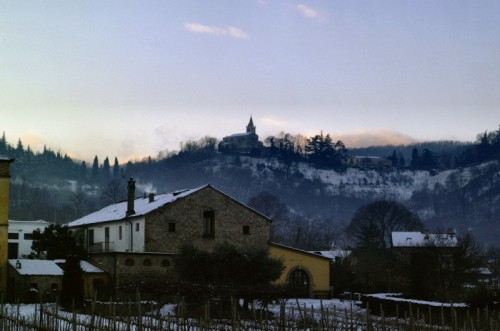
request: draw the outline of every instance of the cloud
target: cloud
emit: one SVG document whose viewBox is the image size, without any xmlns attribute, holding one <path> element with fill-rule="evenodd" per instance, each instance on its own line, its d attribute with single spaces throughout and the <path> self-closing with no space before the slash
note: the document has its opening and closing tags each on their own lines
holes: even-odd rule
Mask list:
<svg viewBox="0 0 500 331">
<path fill-rule="evenodd" d="M 293 8 L 298 11 L 304 16 L 308 18 L 315 19 L 320 17 L 319 14 L 319 12 L 315 9 L 311 7 L 301 4 L 296 4 L 298 5 L 294 5 Z"/>
<path fill-rule="evenodd" d="M 416 142 L 416 140 L 408 136 L 395 132 L 384 130 L 373 130 L 371 131 L 365 130 L 356 131 L 342 134 L 336 134 L 332 135 L 333 141 L 342 140 L 348 148 L 365 147 L 373 146 L 396 145 L 404 145 L 414 143 Z"/>
<path fill-rule="evenodd" d="M 279 127 L 282 128 L 287 126 L 287 124 L 285 121 L 270 117 L 264 117 L 257 120 L 265 126 Z"/>
<path fill-rule="evenodd" d="M 229 26 L 224 28 L 213 26 L 204 25 L 199 23 L 185 23 L 184 26 L 188 31 L 195 33 L 203 33 L 210 34 L 218 36 L 227 36 L 239 39 L 249 39 L 249 35 L 242 30 L 238 28 L 233 26 Z"/>
</svg>

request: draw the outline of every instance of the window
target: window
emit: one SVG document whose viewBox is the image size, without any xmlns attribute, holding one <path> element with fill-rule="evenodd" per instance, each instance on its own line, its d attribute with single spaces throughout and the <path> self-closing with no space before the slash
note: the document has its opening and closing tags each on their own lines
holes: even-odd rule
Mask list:
<svg viewBox="0 0 500 331">
<path fill-rule="evenodd" d="M 89 246 L 94 244 L 94 231 L 95 230 L 91 229 L 89 230 L 88 231 L 88 242 Z"/>
<path fill-rule="evenodd" d="M 135 230 L 137 233 L 140 229 L 140 223 L 136 223 L 135 226 L 136 224 L 135 229 Z"/>
<path fill-rule="evenodd" d="M 215 226 L 214 211 L 212 210 L 207 210 L 209 211 L 204 211 L 203 215 L 204 229 L 203 235 L 206 237 L 214 237 L 215 235 Z"/>
<path fill-rule="evenodd" d="M 249 235 L 250 233 L 250 226 L 243 226 L 243 234 L 245 235 Z"/>
<path fill-rule="evenodd" d="M 38 290 L 38 283 L 30 283 L 30 288 L 33 290 Z"/>
<path fill-rule="evenodd" d="M 151 260 L 149 259 L 145 259 L 143 262 L 143 266 L 151 266 L 152 264 Z"/>
<path fill-rule="evenodd" d="M 167 259 L 163 259 L 161 263 L 161 266 L 164 267 L 169 267 L 170 265 L 170 261 Z"/>
<path fill-rule="evenodd" d="M 8 239 L 19 239 L 19 233 L 8 233 Z"/>
<path fill-rule="evenodd" d="M 123 234 L 122 226 L 119 226 L 118 233 L 119 240 L 122 240 Z"/>
<path fill-rule="evenodd" d="M 135 264 L 133 259 L 129 258 L 128 258 L 124 261 L 124 265 L 127 266 L 134 266 L 134 264 Z"/>
<path fill-rule="evenodd" d="M 58 284 L 56 283 L 51 283 L 51 290 L 53 291 L 57 291 L 58 289 Z"/>
<path fill-rule="evenodd" d="M 17 242 L 8 242 L 8 259 L 14 259 L 19 257 L 19 253 L 18 255 L 19 249 L 19 243 Z"/>
<path fill-rule="evenodd" d="M 33 233 L 24 233 L 24 239 L 27 240 L 33 240 Z"/>
<path fill-rule="evenodd" d="M 168 226 L 168 232 L 176 232 L 176 223 L 169 223 Z"/>
</svg>

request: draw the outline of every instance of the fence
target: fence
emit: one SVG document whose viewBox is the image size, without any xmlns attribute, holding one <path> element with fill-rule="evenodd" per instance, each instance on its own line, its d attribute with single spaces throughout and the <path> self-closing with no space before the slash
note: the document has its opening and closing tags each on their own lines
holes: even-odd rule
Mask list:
<svg viewBox="0 0 500 331">
<path fill-rule="evenodd" d="M 162 314 L 157 304 L 139 302 L 127 303 L 119 309 L 117 303 L 102 304 L 95 301 L 90 306 L 88 314 L 61 310 L 57 304 L 43 304 L 31 305 L 28 314 L 25 306 L 2 304 L 0 308 L 0 330 L 36 331 L 123 331 L 144 331 L 177 330 L 181 331 L 236 330 L 246 331 L 261 330 L 272 331 L 329 330 L 352 331 L 356 330 L 379 331 L 468 330 L 483 330 L 487 331 L 500 330 L 500 316 L 498 312 L 478 311 L 466 311 L 458 319 L 457 312 L 452 310 L 453 317 L 450 323 L 446 323 L 443 317 L 442 323 L 428 324 L 429 316 L 408 306 L 409 313 L 398 317 L 386 317 L 381 306 L 379 316 L 371 315 L 369 307 L 365 310 L 355 310 L 352 305 L 348 309 L 327 308 L 321 303 L 319 308 L 309 307 L 290 300 L 286 306 L 285 301 L 281 301 L 273 313 L 264 307 L 253 307 L 242 317 L 238 302 L 233 301 L 227 318 L 212 318 L 210 300 L 202 306 L 197 316 L 187 316 L 188 305 L 182 302 L 177 306 L 176 313 Z"/>
</svg>

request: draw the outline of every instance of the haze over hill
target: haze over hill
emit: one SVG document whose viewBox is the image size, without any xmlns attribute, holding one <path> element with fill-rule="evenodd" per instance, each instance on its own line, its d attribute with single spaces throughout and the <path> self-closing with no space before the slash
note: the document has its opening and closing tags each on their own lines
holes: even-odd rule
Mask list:
<svg viewBox="0 0 500 331">
<path fill-rule="evenodd" d="M 216 142 L 206 138 L 185 143 L 183 150 L 156 158 L 147 158 L 138 162 L 119 163 L 117 158 L 100 160 L 96 156 L 92 165 L 74 161 L 69 157 L 46 148 L 40 153 L 34 153 L 20 143 L 14 147 L 0 139 L 0 153 L 17 158 L 12 167 L 11 206 L 11 219 L 41 219 L 62 223 L 73 220 L 102 207 L 125 198 L 127 178 L 133 177 L 137 180 L 138 194 L 154 192 L 159 193 L 200 186 L 209 183 L 245 203 L 263 192 L 267 192 L 288 209 L 293 217 L 288 219 L 285 228 L 315 237 L 327 229 L 331 236 L 324 240 L 294 242 L 295 246 L 310 249 L 327 249 L 332 237 L 339 241 L 344 227 L 358 207 L 378 199 L 398 200 L 420 216 L 426 225 L 432 229 L 453 227 L 462 232 L 471 231 L 486 243 L 494 243 L 499 234 L 498 219 L 500 200 L 500 130 L 480 135 L 480 139 L 473 144 L 450 142 L 438 142 L 405 146 L 389 146 L 355 150 L 336 149 L 327 140 L 328 135 L 310 137 L 304 148 L 294 144 L 298 141 L 292 135 L 278 135 L 272 139 L 272 144 L 257 155 L 224 154 L 215 150 Z M 384 168 L 363 168 L 344 165 L 342 159 L 352 153 L 374 155 L 380 155 Z M 319 141 L 323 147 L 315 150 L 311 144 Z"/>
</svg>

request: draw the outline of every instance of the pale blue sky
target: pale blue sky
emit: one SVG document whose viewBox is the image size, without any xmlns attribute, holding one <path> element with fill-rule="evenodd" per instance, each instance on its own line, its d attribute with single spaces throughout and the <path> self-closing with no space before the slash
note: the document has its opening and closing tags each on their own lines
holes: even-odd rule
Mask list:
<svg viewBox="0 0 500 331">
<path fill-rule="evenodd" d="M 121 160 L 155 154 L 164 149 L 179 149 L 179 142 L 208 135 L 218 137 L 243 131 L 251 114 L 261 138 L 283 131 L 310 135 L 322 130 L 346 141 L 347 145 L 420 140 L 453 139 L 472 141 L 478 132 L 496 130 L 500 122 L 500 1 L 462 0 L 293 1 L 229 0 L 193 1 L 110 1 L 10 1 L 2 0 L 0 4 L 0 128 L 14 144 L 19 137 L 36 150 L 45 145 L 80 159 L 117 157 Z"/>
</svg>

